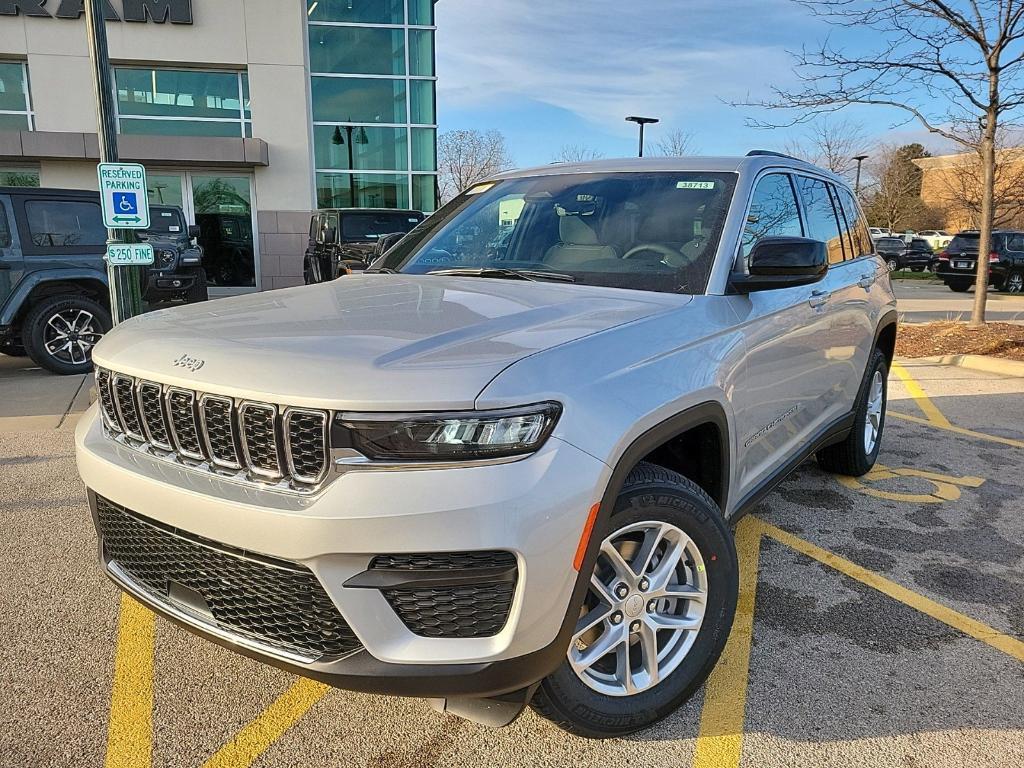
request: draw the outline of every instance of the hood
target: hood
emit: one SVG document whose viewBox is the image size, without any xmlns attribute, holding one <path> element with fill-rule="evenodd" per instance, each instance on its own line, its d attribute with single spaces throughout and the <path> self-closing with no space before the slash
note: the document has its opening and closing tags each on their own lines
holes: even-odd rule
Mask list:
<svg viewBox="0 0 1024 768">
<path fill-rule="evenodd" d="M 692 297 L 589 286 L 479 278 L 372 274 L 351 276 L 322 284 L 218 300 L 159 311 L 124 322 L 97 345 L 93 359 L 102 367 L 187 388 L 292 405 L 355 410 L 425 410 L 439 408 L 472 408 L 480 391 L 507 366 L 531 354 L 686 304 Z"/>
</svg>

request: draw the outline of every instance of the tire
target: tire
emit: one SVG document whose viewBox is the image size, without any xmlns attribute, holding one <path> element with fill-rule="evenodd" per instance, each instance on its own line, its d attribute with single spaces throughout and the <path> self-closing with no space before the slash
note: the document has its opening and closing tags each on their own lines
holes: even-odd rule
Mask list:
<svg viewBox="0 0 1024 768">
<path fill-rule="evenodd" d="M 44 300 L 31 309 L 27 315 L 22 330 L 24 346 L 31 360 L 44 369 L 60 375 L 84 374 L 92 370 L 91 352 L 94 345 L 112 326 L 110 314 L 102 305 L 84 296 L 65 296 L 52 297 Z M 66 338 L 69 349 L 60 348 L 61 334 Z"/>
<path fill-rule="evenodd" d="M 900 267 L 898 260 L 894 258 L 889 258 L 886 262 L 888 268 L 890 272 L 899 271 Z"/>
<path fill-rule="evenodd" d="M 648 587 L 634 580 L 625 597 L 613 597 L 617 578 L 606 555 L 600 555 L 593 574 L 612 585 L 613 593 L 602 601 L 592 588 L 580 613 L 590 617 L 603 615 L 601 622 L 592 622 L 598 637 L 583 632 L 578 642 L 575 634 L 564 662 L 541 683 L 531 703 L 533 709 L 562 728 L 581 737 L 602 738 L 623 736 L 652 725 L 678 708 L 703 684 L 722 652 L 732 625 L 738 595 L 738 568 L 734 540 L 715 502 L 691 480 L 659 466 L 641 462 L 627 477 L 602 542 L 613 542 L 638 558 L 645 533 L 659 530 L 669 538 L 655 539 L 656 567 L 632 571 L 651 575 Z M 664 629 L 654 635 L 649 628 L 654 621 L 695 621 L 701 603 L 683 598 L 662 599 L 655 610 L 649 600 L 659 582 L 659 570 L 666 562 L 668 541 L 684 542 L 686 560 L 667 570 L 677 580 L 671 587 L 677 590 L 693 585 L 706 590 L 704 611 L 698 627 Z M 569 662 L 607 637 L 623 637 L 614 647 L 627 649 L 625 655 L 614 651 L 593 656 L 597 660 L 578 674 Z M 639 667 L 627 677 L 640 689 L 627 694 L 625 687 L 618 695 L 599 689 L 615 686 L 616 671 L 605 671 L 620 657 Z M 643 639 L 652 640 L 664 658 L 657 661 L 660 679 L 652 683 L 640 667 Z"/>
<path fill-rule="evenodd" d="M 911 271 L 915 273 L 919 273 L 924 272 L 925 268 L 926 267 L 911 267 Z"/>
<path fill-rule="evenodd" d="M 1003 284 L 1003 290 L 1009 293 L 1019 294 L 1024 292 L 1024 272 L 1017 270 L 1012 270 L 1006 277 Z"/>
<path fill-rule="evenodd" d="M 969 281 L 952 281 L 947 283 L 947 286 L 954 292 L 962 293 L 969 291 L 973 283 Z"/>
<path fill-rule="evenodd" d="M 188 304 L 208 301 L 209 297 L 207 278 L 205 269 L 199 268 L 195 273 L 196 279 L 192 286 L 185 294 L 185 299 Z"/>
<path fill-rule="evenodd" d="M 877 459 L 884 430 L 887 399 L 887 388 L 888 366 L 884 355 L 877 347 L 873 352 L 858 395 L 854 425 L 849 434 L 842 442 L 823 448 L 817 452 L 816 459 L 823 470 L 837 474 L 859 477 L 871 470 Z M 868 418 L 872 418 L 874 434 L 873 439 L 869 441 L 868 428 Z"/>
</svg>

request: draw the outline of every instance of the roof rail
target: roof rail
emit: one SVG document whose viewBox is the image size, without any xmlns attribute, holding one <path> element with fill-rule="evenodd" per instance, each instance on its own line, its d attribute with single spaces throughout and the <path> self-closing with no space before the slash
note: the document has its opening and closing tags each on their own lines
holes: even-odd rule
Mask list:
<svg viewBox="0 0 1024 768">
<path fill-rule="evenodd" d="M 770 150 L 756 149 L 748 152 L 746 157 L 767 156 L 779 157 L 804 162 L 799 158 L 781 152 Z"/>
</svg>

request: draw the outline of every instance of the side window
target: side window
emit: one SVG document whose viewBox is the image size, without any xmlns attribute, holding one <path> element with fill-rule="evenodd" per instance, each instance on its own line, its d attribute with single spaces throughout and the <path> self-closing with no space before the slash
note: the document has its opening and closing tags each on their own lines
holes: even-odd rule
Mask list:
<svg viewBox="0 0 1024 768">
<path fill-rule="evenodd" d="M 874 245 L 860 208 L 851 192 L 845 188 L 838 188 L 839 199 L 845 212 L 853 243 L 853 255 L 856 257 L 870 254 L 874 252 Z"/>
<path fill-rule="evenodd" d="M 324 220 L 324 229 L 323 240 L 329 244 L 335 244 L 340 242 L 339 217 L 337 213 L 327 214 Z M 333 229 L 333 237 L 328 238 L 328 230 Z"/>
<path fill-rule="evenodd" d="M 0 202 L 0 248 L 9 248 L 12 244 L 12 239 L 8 216 L 7 215 L 6 206 Z"/>
<path fill-rule="evenodd" d="M 1024 251 L 1024 235 L 1020 234 L 1015 234 L 1008 237 L 1007 244 L 1007 250 L 1018 251 Z"/>
<path fill-rule="evenodd" d="M 803 203 L 809 232 L 809 237 L 826 243 L 829 263 L 834 264 L 844 261 L 844 251 L 840 226 L 827 184 L 821 180 L 800 176 L 797 181 Z"/>
<path fill-rule="evenodd" d="M 40 201 L 30 200 L 25 203 L 25 209 L 29 232 L 33 245 L 39 248 L 67 248 L 105 245 L 107 237 L 107 231 L 103 225 L 100 207 L 97 203 L 82 201 Z"/>
<path fill-rule="evenodd" d="M 800 219 L 798 206 L 789 176 L 781 174 L 770 174 L 760 179 L 753 192 L 751 205 L 742 239 L 742 252 L 744 257 L 748 256 L 754 245 L 760 239 L 767 236 L 803 236 L 803 230 Z"/>
</svg>

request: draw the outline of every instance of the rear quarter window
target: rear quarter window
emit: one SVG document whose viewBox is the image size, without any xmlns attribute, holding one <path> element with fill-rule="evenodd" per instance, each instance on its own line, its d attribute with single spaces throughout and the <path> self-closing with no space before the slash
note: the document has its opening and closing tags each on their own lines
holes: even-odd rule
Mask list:
<svg viewBox="0 0 1024 768">
<path fill-rule="evenodd" d="M 66 249 L 106 245 L 107 231 L 103 224 L 99 203 L 87 201 L 61 200 L 27 200 L 24 206 L 31 242 L 34 247 L 41 249 L 62 248 Z"/>
</svg>

